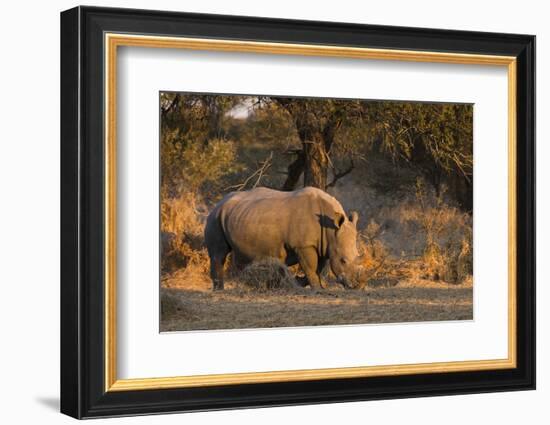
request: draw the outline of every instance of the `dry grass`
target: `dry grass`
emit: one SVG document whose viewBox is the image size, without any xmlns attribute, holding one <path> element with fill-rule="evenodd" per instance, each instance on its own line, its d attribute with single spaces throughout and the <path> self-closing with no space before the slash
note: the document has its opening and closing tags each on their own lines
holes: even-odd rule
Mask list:
<svg viewBox="0 0 550 425">
<path fill-rule="evenodd" d="M 282 291 L 296 289 L 298 285 L 295 278 L 286 266 L 276 259 L 269 258 L 261 261 L 255 262 L 247 266 L 236 276 L 236 280 L 239 284 L 256 291 Z"/>
<path fill-rule="evenodd" d="M 425 187 L 417 181 L 415 204 L 410 203 L 400 210 L 400 222 L 406 230 L 419 232 L 423 237 L 424 241 L 420 261 L 412 262 L 415 267 L 416 277 L 429 279 L 437 281 L 441 280 L 450 283 L 461 283 L 473 274 L 472 249 L 472 222 L 471 216 L 445 204 L 443 200 L 443 195 L 431 198 L 427 195 Z"/>
<path fill-rule="evenodd" d="M 472 250 L 472 220 L 470 215 L 444 203 L 441 195 L 439 198 L 426 194 L 423 187 L 419 185 L 414 199 L 399 202 L 392 206 L 381 208 L 370 216 L 370 220 L 359 232 L 359 249 L 362 254 L 362 264 L 368 285 L 381 286 L 391 286 L 404 279 L 419 281 L 426 279 L 437 282 L 441 281 L 450 284 L 459 284 L 471 279 L 473 273 Z"/>
<path fill-rule="evenodd" d="M 162 244 L 161 269 L 163 273 L 169 273 L 184 268 L 195 273 L 206 273 L 208 269 L 208 256 L 203 241 L 204 222 L 206 218 L 206 207 L 199 202 L 193 193 L 183 193 L 179 198 L 164 198 L 161 207 L 161 240 Z"/>
</svg>

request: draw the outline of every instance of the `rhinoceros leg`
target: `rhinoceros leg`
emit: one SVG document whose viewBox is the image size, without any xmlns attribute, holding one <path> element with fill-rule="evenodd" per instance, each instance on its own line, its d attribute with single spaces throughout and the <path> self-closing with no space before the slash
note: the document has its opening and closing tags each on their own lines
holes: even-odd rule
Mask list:
<svg viewBox="0 0 550 425">
<path fill-rule="evenodd" d="M 205 240 L 210 260 L 210 273 L 213 284 L 213 290 L 224 290 L 224 267 L 226 259 L 231 249 L 224 236 L 221 227 L 215 223 L 207 223 L 207 227 L 205 233 Z"/>
<path fill-rule="evenodd" d="M 316 290 L 321 289 L 322 283 L 320 277 L 318 273 L 318 256 L 317 251 L 312 247 L 304 248 L 297 250 L 297 253 L 300 265 L 305 274 L 308 281 L 311 287 Z"/>
<path fill-rule="evenodd" d="M 208 218 L 205 229 L 205 242 L 210 260 L 210 273 L 213 284 L 213 290 L 224 290 L 224 267 L 226 259 L 231 249 L 224 235 L 223 229 L 218 218 L 211 215 Z"/>
<path fill-rule="evenodd" d="M 229 250 L 225 252 L 221 252 L 217 253 L 210 258 L 210 271 L 211 277 L 213 284 L 213 290 L 224 290 L 224 267 L 225 263 Z"/>
</svg>

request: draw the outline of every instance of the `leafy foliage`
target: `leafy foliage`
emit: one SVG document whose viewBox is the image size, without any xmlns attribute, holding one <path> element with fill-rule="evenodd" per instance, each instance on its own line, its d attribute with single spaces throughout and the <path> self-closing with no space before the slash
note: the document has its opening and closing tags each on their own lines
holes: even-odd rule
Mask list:
<svg viewBox="0 0 550 425">
<path fill-rule="evenodd" d="M 473 181 L 473 106 L 465 104 L 431 103 L 398 101 L 369 101 L 342 99 L 327 99 L 162 93 L 160 101 L 161 111 L 161 158 L 163 191 L 171 196 L 176 196 L 184 190 L 206 192 L 215 199 L 226 188 L 248 186 L 242 184 L 269 159 L 271 172 L 262 174 L 262 184 L 286 190 L 297 188 L 300 184 L 316 186 L 327 189 L 359 167 L 368 167 L 374 149 L 389 159 L 395 167 L 414 169 L 431 185 L 437 196 L 446 186 L 448 196 L 466 211 L 471 210 Z"/>
<path fill-rule="evenodd" d="M 460 104 L 397 102 L 379 102 L 368 107 L 371 132 L 377 140 L 381 149 L 389 154 L 395 161 L 417 168 L 432 185 L 438 195 L 445 179 L 457 178 L 469 185 L 471 196 L 471 184 L 473 176 L 473 106 Z"/>
<path fill-rule="evenodd" d="M 164 92 L 161 96 L 161 124 L 162 128 L 161 137 L 161 183 L 165 194 L 175 196 L 184 191 L 195 192 L 207 183 L 216 183 L 223 175 L 239 170 L 239 165 L 236 159 L 236 147 L 234 142 L 225 139 L 225 133 L 223 128 L 224 116 L 239 100 L 229 96 L 185 96 Z"/>
</svg>

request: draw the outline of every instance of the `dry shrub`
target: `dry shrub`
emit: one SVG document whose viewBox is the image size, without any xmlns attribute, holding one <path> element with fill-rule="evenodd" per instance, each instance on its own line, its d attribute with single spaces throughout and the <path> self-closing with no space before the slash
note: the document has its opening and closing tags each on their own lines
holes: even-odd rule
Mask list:
<svg viewBox="0 0 550 425">
<path fill-rule="evenodd" d="M 462 283 L 468 281 L 473 273 L 472 254 L 472 219 L 470 215 L 444 202 L 444 191 L 438 196 L 428 191 L 422 182 L 418 180 L 414 198 L 407 198 L 377 209 L 366 209 L 362 215 L 370 219 L 359 232 L 358 247 L 361 255 L 361 264 L 363 271 L 361 278 L 369 286 L 391 286 L 403 279 L 440 281 L 450 283 Z"/>
<path fill-rule="evenodd" d="M 470 215 L 444 203 L 442 195 L 432 200 L 427 198 L 425 189 L 421 183 L 417 183 L 416 202 L 412 203 L 401 209 L 400 219 L 402 224 L 409 228 L 409 232 L 423 235 L 424 242 L 419 261 L 412 262 L 415 266 L 411 268 L 412 276 L 436 281 L 440 280 L 450 283 L 461 283 L 473 274 L 472 249 L 472 220 Z"/>
<path fill-rule="evenodd" d="M 402 267 L 402 262 L 392 256 L 390 250 L 386 245 L 382 239 L 385 229 L 372 218 L 369 223 L 359 234 L 358 246 L 360 254 L 360 268 L 356 274 L 354 283 L 356 288 L 387 286 L 393 286 L 398 282 L 398 278 L 403 275 Z"/>
<path fill-rule="evenodd" d="M 206 215 L 206 208 L 197 200 L 197 196 L 192 193 L 183 193 L 176 198 L 163 197 L 161 208 L 161 269 L 163 273 L 171 272 L 183 268 L 198 268 L 200 272 L 207 272 L 208 258 L 204 244 L 204 223 Z"/>
<path fill-rule="evenodd" d="M 446 251 L 447 257 L 450 261 L 446 270 L 448 272 L 444 276 L 443 280 L 454 283 L 462 283 L 467 281 L 472 276 L 473 272 L 472 229 L 471 226 L 464 229 L 465 233 L 461 240 L 455 241 L 446 247 Z"/>
<path fill-rule="evenodd" d="M 247 288 L 259 291 L 276 290 L 288 290 L 297 288 L 298 285 L 294 277 L 290 272 L 287 266 L 278 260 L 273 258 L 266 259 L 254 262 L 246 266 L 238 275 L 238 282 L 243 284 Z"/>
<path fill-rule="evenodd" d="M 359 244 L 359 248 L 361 255 L 361 265 L 370 271 L 374 271 L 381 267 L 382 264 L 386 261 L 389 256 L 389 252 L 384 243 L 380 239 L 381 234 L 383 233 L 383 229 L 375 220 L 371 219 L 369 223 L 364 230 L 360 232 Z"/>
<path fill-rule="evenodd" d="M 179 197 L 173 198 L 162 196 L 161 213 L 161 231 L 178 235 L 188 234 L 192 237 L 198 235 L 202 235 L 204 224 L 205 213 L 206 208 L 197 198 L 196 194 L 189 192 L 183 192 Z"/>
<path fill-rule="evenodd" d="M 192 269 L 200 273 L 208 273 L 208 257 L 206 248 L 195 249 L 187 240 L 185 235 L 179 237 L 174 234 L 161 233 L 161 239 L 163 240 L 161 258 L 161 269 L 162 273 L 171 273 L 181 269 L 190 270 Z"/>
</svg>

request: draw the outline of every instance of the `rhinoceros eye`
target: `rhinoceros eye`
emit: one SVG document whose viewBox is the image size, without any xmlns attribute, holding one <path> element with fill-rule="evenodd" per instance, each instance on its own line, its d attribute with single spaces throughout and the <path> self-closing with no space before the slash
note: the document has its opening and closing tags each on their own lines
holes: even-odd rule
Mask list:
<svg viewBox="0 0 550 425">
<path fill-rule="evenodd" d="M 340 260 L 342 264 L 346 264 L 347 262 L 346 258 L 343 258 L 343 256 Z"/>
</svg>

